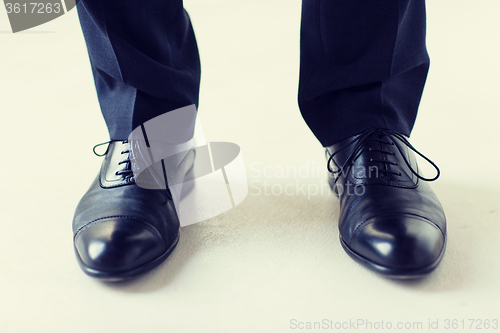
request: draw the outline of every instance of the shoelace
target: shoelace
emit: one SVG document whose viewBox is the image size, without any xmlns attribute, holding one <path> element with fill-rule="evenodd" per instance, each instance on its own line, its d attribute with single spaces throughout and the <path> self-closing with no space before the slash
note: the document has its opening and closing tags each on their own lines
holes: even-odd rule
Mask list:
<svg viewBox="0 0 500 333">
<path fill-rule="evenodd" d="M 131 164 L 130 155 L 130 148 L 125 150 L 121 151 L 121 154 L 128 154 L 126 158 L 118 163 L 118 165 L 125 164 L 123 163 L 128 163 L 124 169 L 119 171 L 115 172 L 116 175 L 123 175 L 124 179 L 128 181 L 137 181 L 132 177 L 134 177 Z M 102 157 L 107 154 L 109 149 L 109 144 L 113 141 L 109 141 L 102 143 L 98 144 L 93 147 L 93 151 L 96 156 Z M 96 151 L 97 148 L 106 144 L 108 145 L 104 153 L 100 154 Z M 167 195 L 170 200 L 173 200 L 172 194 L 168 186 L 168 182 L 166 182 Z M 129 140 L 123 140 L 122 143 L 126 144 Z M 167 179 L 166 174 L 164 174 L 165 179 Z M 164 170 L 165 173 L 165 169 Z"/>
<path fill-rule="evenodd" d="M 123 176 L 125 179 L 130 178 L 133 176 L 133 172 L 131 168 L 130 152 L 130 148 L 125 150 L 121 151 L 121 154 L 127 154 L 127 156 L 121 161 L 117 164 L 120 165 L 126 163 L 128 163 L 123 170 L 121 170 L 114 173 L 118 176 Z M 109 144 L 113 141 L 106 141 L 108 142 L 101 143 L 94 146 L 93 151 L 95 155 L 101 157 L 105 156 L 108 152 L 109 148 Z M 108 145 L 105 152 L 101 154 L 100 154 L 96 152 L 96 148 L 107 144 Z M 122 143 L 126 144 L 129 140 L 123 140 Z"/>
<path fill-rule="evenodd" d="M 342 174 L 348 174 L 356 161 L 361 155 L 366 150 L 378 152 L 382 154 L 395 155 L 395 153 L 379 149 L 366 148 L 364 144 L 368 141 L 377 141 L 386 144 L 395 145 L 399 151 L 405 163 L 414 175 L 419 179 L 426 181 L 433 181 L 439 178 L 440 174 L 440 170 L 435 163 L 425 156 L 412 146 L 404 136 L 391 130 L 385 129 L 379 129 L 368 129 L 363 132 L 353 141 L 345 145 L 329 156 L 327 163 L 328 171 L 335 176 L 335 181 L 336 183 Z M 394 144 L 394 142 L 389 142 L 376 138 L 370 138 L 371 134 L 376 134 L 393 138 L 398 140 L 424 159 L 436 169 L 436 176 L 432 178 L 425 178 L 412 168 L 404 153 L 399 146 Z M 337 154 L 353 144 L 355 145 L 352 152 L 348 157 L 342 166 L 339 166 L 334 159 Z M 370 162 L 377 162 L 389 164 L 396 166 L 399 164 L 387 160 L 377 159 L 370 159 Z M 383 171 L 385 172 L 401 176 L 401 173 L 388 170 Z M 331 166 L 332 162 L 336 165 L 337 170 L 332 170 Z M 329 154 L 328 149 L 325 153 Z"/>
</svg>

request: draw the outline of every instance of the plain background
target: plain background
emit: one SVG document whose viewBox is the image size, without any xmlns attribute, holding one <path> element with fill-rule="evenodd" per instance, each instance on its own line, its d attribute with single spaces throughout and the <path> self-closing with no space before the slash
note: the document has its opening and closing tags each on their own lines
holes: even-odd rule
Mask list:
<svg viewBox="0 0 500 333">
<path fill-rule="evenodd" d="M 97 101 L 84 42 L 75 10 L 58 19 L 25 32 L 12 34 L 5 11 L 0 11 L 0 104 L 2 119 L 0 219 L 0 332 L 289 332 L 292 318 L 302 322 L 328 320 L 335 322 L 364 319 L 374 322 L 422 322 L 425 328 L 429 321 L 438 320 L 442 332 L 446 319 L 464 320 L 468 329 L 468 319 L 499 319 L 500 229 L 499 151 L 500 71 L 500 1 L 441 0 L 428 2 L 428 46 L 431 57 L 431 68 L 411 143 L 440 166 L 443 176 L 432 185 L 441 200 L 448 217 L 448 247 L 443 262 L 433 274 L 419 281 L 403 282 L 386 279 L 359 266 L 344 253 L 337 238 L 338 201 L 325 189 L 324 152 L 301 118 L 296 102 L 299 62 L 300 0 L 211 1 L 185 0 L 185 5 L 193 20 L 202 59 L 202 81 L 200 115 L 206 137 L 211 141 L 229 141 L 241 145 L 251 192 L 242 204 L 218 217 L 181 229 L 181 242 L 172 256 L 159 268 L 138 279 L 120 284 L 101 283 L 81 273 L 73 254 L 71 224 L 74 208 L 100 167 L 101 159 L 92 155 L 92 145 L 109 140 Z M 294 170 L 303 172 L 294 177 Z"/>
</svg>

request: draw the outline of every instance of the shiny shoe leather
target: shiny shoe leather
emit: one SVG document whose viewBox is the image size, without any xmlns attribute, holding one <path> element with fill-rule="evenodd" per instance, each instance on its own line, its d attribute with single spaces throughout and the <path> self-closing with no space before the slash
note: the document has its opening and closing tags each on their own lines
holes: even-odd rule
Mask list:
<svg viewBox="0 0 500 333">
<path fill-rule="evenodd" d="M 354 260 L 379 273 L 395 278 L 415 278 L 426 274 L 435 269 L 443 257 L 446 241 L 446 220 L 441 204 L 426 181 L 436 180 L 439 175 L 439 170 L 434 163 L 414 149 L 404 136 L 393 131 L 382 129 L 372 129 L 337 143 L 327 148 L 328 166 L 330 173 L 330 185 L 340 200 L 340 215 L 339 220 L 340 240 L 344 249 Z M 419 173 L 413 152 L 419 154 L 436 168 L 437 176 L 431 179 L 424 178 Z"/>
<path fill-rule="evenodd" d="M 179 241 L 179 221 L 168 185 L 159 183 L 157 189 L 148 189 L 138 186 L 131 168 L 130 146 L 127 141 L 113 141 L 109 145 L 99 173 L 77 206 L 73 220 L 74 244 L 77 260 L 85 273 L 94 277 L 109 281 L 128 279 L 156 267 L 169 256 Z M 195 153 L 191 151 L 180 160 L 174 174 L 164 177 L 147 177 L 151 179 L 156 179 L 160 182 L 166 179 L 183 178 L 189 168 L 193 163 Z"/>
</svg>

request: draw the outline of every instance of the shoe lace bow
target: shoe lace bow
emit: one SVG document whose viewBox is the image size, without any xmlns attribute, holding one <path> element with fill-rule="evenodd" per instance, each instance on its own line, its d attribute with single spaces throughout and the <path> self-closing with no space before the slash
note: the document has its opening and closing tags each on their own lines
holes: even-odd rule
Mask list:
<svg viewBox="0 0 500 333">
<path fill-rule="evenodd" d="M 134 175 L 133 174 L 130 157 L 130 148 L 124 150 L 122 150 L 120 154 L 125 155 L 124 159 L 119 162 L 118 161 L 118 165 L 126 164 L 124 168 L 115 172 L 115 175 L 119 176 L 123 176 L 125 179 L 130 178 Z M 108 142 L 101 143 L 94 146 L 93 151 L 95 155 L 101 157 L 105 156 L 108 152 L 109 148 L 109 146 L 112 141 L 106 141 Z M 107 145 L 106 149 L 104 153 L 99 153 L 95 150 L 99 147 L 100 147 L 105 145 Z M 129 140 L 123 140 L 122 143 L 127 145 L 128 141 Z"/>
<path fill-rule="evenodd" d="M 366 150 L 379 152 L 384 155 L 395 155 L 394 152 L 381 149 L 374 149 L 366 147 L 366 143 L 370 141 L 375 141 L 390 145 L 395 145 L 401 155 L 403 160 L 411 172 L 419 179 L 426 181 L 433 181 L 439 178 L 440 174 L 440 170 L 435 163 L 421 153 L 409 143 L 406 137 L 394 131 L 386 129 L 375 128 L 366 130 L 359 135 L 356 139 L 344 145 L 331 155 L 327 149 L 325 154 L 330 154 L 327 161 L 327 169 L 335 178 L 334 182 L 338 181 L 342 174 L 348 174 L 356 161 L 361 155 Z M 433 166 L 436 171 L 436 175 L 432 178 L 426 178 L 419 174 L 411 165 L 401 147 L 393 142 L 397 140 L 413 151 Z M 338 154 L 349 147 L 354 146 L 353 149 L 341 167 L 333 158 Z M 397 164 L 384 159 L 370 159 L 370 161 L 391 164 L 397 166 Z M 388 141 L 373 137 L 374 134 L 391 138 L 392 141 Z M 392 173 L 400 176 L 402 173 L 390 171 L 383 171 L 387 173 Z M 337 169 L 335 170 L 332 169 L 332 161 Z"/>
</svg>

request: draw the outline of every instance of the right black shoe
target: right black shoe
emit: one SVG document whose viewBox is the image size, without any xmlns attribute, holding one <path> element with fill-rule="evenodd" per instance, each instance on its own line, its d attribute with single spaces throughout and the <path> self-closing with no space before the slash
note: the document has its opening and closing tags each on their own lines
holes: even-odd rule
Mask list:
<svg viewBox="0 0 500 333">
<path fill-rule="evenodd" d="M 342 246 L 349 256 L 369 269 L 392 278 L 405 279 L 419 278 L 433 271 L 442 260 L 446 245 L 446 218 L 440 202 L 426 181 L 433 181 L 439 177 L 439 170 L 435 164 L 415 149 L 402 134 L 386 129 L 374 128 L 343 140 L 327 148 L 328 166 L 331 176 L 329 180 L 330 185 L 340 200 L 339 234 Z M 420 174 L 413 151 L 435 166 L 437 174 L 433 179 L 427 179 Z"/>
<path fill-rule="evenodd" d="M 78 263 L 86 274 L 103 280 L 114 281 L 127 279 L 148 271 L 162 263 L 173 251 L 179 240 L 179 220 L 168 184 L 158 184 L 158 189 L 148 189 L 138 186 L 132 170 L 131 151 L 128 141 L 113 141 L 109 144 L 100 172 L 78 204 L 73 220 L 74 246 Z M 182 182 L 187 171 L 193 165 L 194 151 L 190 150 L 182 157 L 172 174 L 166 174 L 163 167 L 163 177 L 149 177 L 159 182 L 175 179 L 177 183 Z"/>
</svg>

